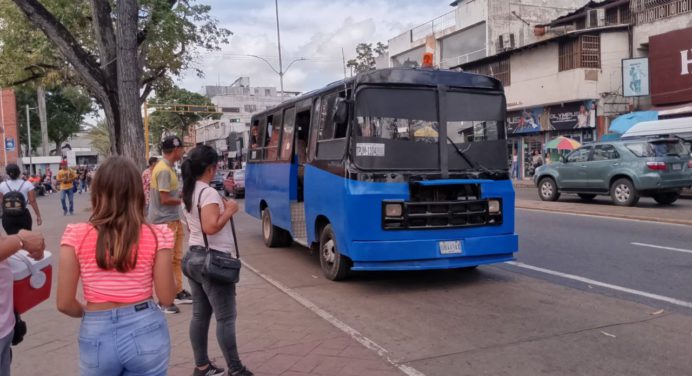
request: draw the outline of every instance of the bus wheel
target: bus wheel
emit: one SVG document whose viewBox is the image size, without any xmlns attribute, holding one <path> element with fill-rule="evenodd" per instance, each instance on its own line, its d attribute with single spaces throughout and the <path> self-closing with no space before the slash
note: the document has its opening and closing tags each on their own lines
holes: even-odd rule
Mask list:
<svg viewBox="0 0 692 376">
<path fill-rule="evenodd" d="M 321 267 L 324 274 L 329 280 L 336 281 L 345 279 L 351 267 L 351 261 L 340 253 L 337 248 L 335 235 L 333 230 L 331 224 L 325 226 L 320 235 L 320 248 L 319 250 Z"/>
<path fill-rule="evenodd" d="M 269 210 L 270 209 L 266 208 L 262 210 L 261 218 L 262 216 L 262 231 L 264 242 L 266 246 L 271 248 L 275 247 L 288 246 L 292 243 L 291 235 L 287 231 L 276 226 L 272 224 L 271 215 Z"/>
</svg>

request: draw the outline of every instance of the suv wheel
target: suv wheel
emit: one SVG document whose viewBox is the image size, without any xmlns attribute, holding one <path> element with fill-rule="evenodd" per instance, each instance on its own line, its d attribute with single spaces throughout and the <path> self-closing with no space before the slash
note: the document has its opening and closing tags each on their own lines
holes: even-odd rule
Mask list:
<svg viewBox="0 0 692 376">
<path fill-rule="evenodd" d="M 638 193 L 637 193 L 633 184 L 629 179 L 623 178 L 617 180 L 612 184 L 610 192 L 613 203 L 619 206 L 632 206 L 636 205 L 640 198 Z"/>
<path fill-rule="evenodd" d="M 555 182 L 552 178 L 547 177 L 543 178 L 539 181 L 538 188 L 540 198 L 544 201 L 556 201 L 560 196 L 557 186 Z"/>
<path fill-rule="evenodd" d="M 680 193 L 678 192 L 665 192 L 663 193 L 657 193 L 652 195 L 652 196 L 657 203 L 663 205 L 669 205 L 675 202 L 679 197 Z"/>
</svg>

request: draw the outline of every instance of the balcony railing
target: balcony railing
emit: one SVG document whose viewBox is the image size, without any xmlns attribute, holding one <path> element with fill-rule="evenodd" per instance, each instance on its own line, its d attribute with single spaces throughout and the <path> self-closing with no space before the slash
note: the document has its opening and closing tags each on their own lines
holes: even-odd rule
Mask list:
<svg viewBox="0 0 692 376">
<path fill-rule="evenodd" d="M 425 23 L 410 30 L 411 42 L 417 41 L 426 38 L 426 37 L 456 26 L 456 11 L 454 10 Z"/>
<path fill-rule="evenodd" d="M 654 22 L 658 20 L 673 17 L 678 15 L 692 12 L 692 0 L 673 0 L 660 5 L 651 6 L 645 3 L 640 4 L 640 1 L 634 4 L 633 9 L 635 9 L 634 16 L 634 22 L 638 25 Z"/>
<path fill-rule="evenodd" d="M 487 49 L 483 48 L 463 55 L 444 59 L 440 63 L 440 68 L 447 69 L 478 60 L 487 56 Z"/>
</svg>

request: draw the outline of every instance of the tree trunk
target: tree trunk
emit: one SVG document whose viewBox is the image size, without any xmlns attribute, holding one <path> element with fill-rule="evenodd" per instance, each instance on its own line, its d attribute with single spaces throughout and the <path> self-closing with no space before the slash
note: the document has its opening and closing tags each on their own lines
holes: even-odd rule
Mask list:
<svg viewBox="0 0 692 376">
<path fill-rule="evenodd" d="M 129 157 L 140 167 L 145 167 L 145 157 L 143 124 L 139 98 L 140 78 L 140 71 L 138 61 L 138 43 L 137 39 L 138 25 L 138 0 L 120 0 L 117 4 L 117 25 L 116 29 L 117 57 L 117 69 L 118 77 L 117 88 L 119 101 L 117 111 L 119 122 L 114 128 L 119 128 L 116 138 L 118 145 L 117 149 L 119 154 Z"/>
<path fill-rule="evenodd" d="M 48 133 L 47 114 L 45 98 L 45 88 L 40 84 L 37 89 L 38 110 L 40 122 L 41 136 L 42 156 L 49 156 L 49 140 Z"/>
</svg>

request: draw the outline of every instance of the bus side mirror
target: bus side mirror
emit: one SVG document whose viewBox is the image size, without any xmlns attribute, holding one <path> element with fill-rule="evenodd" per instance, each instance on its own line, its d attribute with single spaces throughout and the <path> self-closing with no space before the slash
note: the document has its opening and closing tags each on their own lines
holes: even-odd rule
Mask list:
<svg viewBox="0 0 692 376">
<path fill-rule="evenodd" d="M 333 116 L 333 122 L 336 124 L 343 124 L 347 123 L 348 119 L 349 101 L 343 98 L 337 98 L 335 105 L 335 110 Z"/>
</svg>

